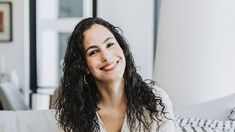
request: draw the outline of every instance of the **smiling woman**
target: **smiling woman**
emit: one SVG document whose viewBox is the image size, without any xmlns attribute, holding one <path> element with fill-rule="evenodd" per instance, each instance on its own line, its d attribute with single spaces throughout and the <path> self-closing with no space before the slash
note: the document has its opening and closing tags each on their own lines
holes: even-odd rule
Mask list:
<svg viewBox="0 0 235 132">
<path fill-rule="evenodd" d="M 61 80 L 57 102 L 57 118 L 62 129 L 66 132 L 74 131 L 85 132 L 89 131 L 114 132 L 144 131 L 153 132 L 159 131 L 162 132 L 172 132 L 177 131 L 174 118 L 171 101 L 165 92 L 161 89 L 154 85 L 154 81 L 145 82 L 137 72 L 133 58 L 128 45 L 124 37 L 119 32 L 118 28 L 106 21 L 100 18 L 87 18 L 78 23 L 69 39 L 64 59 L 63 70 L 64 75 Z"/>
</svg>

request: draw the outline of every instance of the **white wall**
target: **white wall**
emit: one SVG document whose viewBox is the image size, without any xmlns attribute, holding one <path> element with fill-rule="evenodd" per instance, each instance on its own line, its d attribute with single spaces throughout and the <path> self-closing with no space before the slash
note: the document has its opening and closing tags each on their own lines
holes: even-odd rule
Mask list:
<svg viewBox="0 0 235 132">
<path fill-rule="evenodd" d="M 154 12 L 154 1 L 152 0 L 142 1 L 144 0 L 98 0 L 98 10 L 98 16 L 101 17 L 110 22 L 114 25 L 119 27 L 123 30 L 124 34 L 130 45 L 136 64 L 136 65 L 140 67 L 141 69 L 139 72 L 145 80 L 146 79 L 152 79 L 153 59 L 153 34 L 154 28 L 153 30 Z"/>
<path fill-rule="evenodd" d="M 162 0 L 161 7 L 159 26 L 157 46 L 156 70 L 155 74 L 156 78 L 161 85 L 168 93 L 172 99 L 173 103 L 178 106 L 202 102 L 229 95 L 235 92 L 235 34 L 235 1 L 233 0 Z"/>
<path fill-rule="evenodd" d="M 26 65 L 27 62 L 29 61 L 25 59 L 29 59 L 25 56 L 25 53 L 28 53 L 28 43 L 27 45 L 28 42 L 24 40 L 27 38 L 25 35 L 29 31 L 25 31 L 25 22 L 26 16 L 28 12 L 25 12 L 28 7 L 25 7 L 25 1 L 29 1 L 27 0 L 7 0 L 11 2 L 12 2 L 12 7 L 13 13 L 12 11 L 13 19 L 13 41 L 9 42 L 1 42 L 0 45 L 0 54 L 3 54 L 5 58 L 5 71 L 8 73 L 13 70 L 15 70 L 19 78 L 20 87 L 24 90 L 28 90 L 29 88 L 25 84 L 28 75 L 25 74 L 25 70 L 28 70 Z"/>
</svg>

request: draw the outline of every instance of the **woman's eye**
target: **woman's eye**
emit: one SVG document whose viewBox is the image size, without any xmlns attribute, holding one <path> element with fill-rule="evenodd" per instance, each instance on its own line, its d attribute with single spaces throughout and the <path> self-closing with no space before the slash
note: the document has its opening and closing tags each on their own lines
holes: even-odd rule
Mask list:
<svg viewBox="0 0 235 132">
<path fill-rule="evenodd" d="M 107 49 L 108 48 L 114 45 L 114 43 L 108 43 L 107 45 Z"/>
<path fill-rule="evenodd" d="M 96 55 L 98 52 L 98 50 L 94 50 L 90 52 L 89 55 L 90 56 Z"/>
</svg>

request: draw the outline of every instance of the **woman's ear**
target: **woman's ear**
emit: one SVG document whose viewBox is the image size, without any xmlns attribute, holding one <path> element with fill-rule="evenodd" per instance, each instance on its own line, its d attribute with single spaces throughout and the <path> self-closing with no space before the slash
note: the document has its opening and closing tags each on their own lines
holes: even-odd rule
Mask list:
<svg viewBox="0 0 235 132">
<path fill-rule="evenodd" d="M 89 76 L 90 72 L 90 71 L 87 67 L 86 69 L 86 72 Z"/>
</svg>

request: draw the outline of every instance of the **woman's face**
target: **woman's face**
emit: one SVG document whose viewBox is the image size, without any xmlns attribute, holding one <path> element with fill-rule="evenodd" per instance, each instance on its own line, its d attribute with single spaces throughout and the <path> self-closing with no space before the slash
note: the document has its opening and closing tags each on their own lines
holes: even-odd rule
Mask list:
<svg viewBox="0 0 235 132">
<path fill-rule="evenodd" d="M 84 32 L 84 49 L 87 63 L 88 67 L 88 72 L 91 73 L 96 81 L 106 82 L 107 81 L 115 81 L 123 78 L 123 76 L 126 64 L 125 55 L 124 57 L 123 51 L 114 36 L 107 28 L 103 26 L 98 24 L 93 24 L 89 29 Z"/>
</svg>

